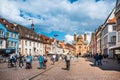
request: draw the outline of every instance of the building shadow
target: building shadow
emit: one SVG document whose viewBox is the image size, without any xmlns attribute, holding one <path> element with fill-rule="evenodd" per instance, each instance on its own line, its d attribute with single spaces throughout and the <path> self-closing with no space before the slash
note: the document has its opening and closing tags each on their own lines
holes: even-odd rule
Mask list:
<svg viewBox="0 0 120 80">
<path fill-rule="evenodd" d="M 117 60 L 109 59 L 107 59 L 107 63 L 105 62 L 102 63 L 102 65 L 94 65 L 94 59 L 92 58 L 86 58 L 86 59 L 87 62 L 91 62 L 91 64 L 88 64 L 92 67 L 97 67 L 101 69 L 102 70 L 115 71 L 119 71 L 120 73 L 120 64 L 117 63 Z"/>
</svg>

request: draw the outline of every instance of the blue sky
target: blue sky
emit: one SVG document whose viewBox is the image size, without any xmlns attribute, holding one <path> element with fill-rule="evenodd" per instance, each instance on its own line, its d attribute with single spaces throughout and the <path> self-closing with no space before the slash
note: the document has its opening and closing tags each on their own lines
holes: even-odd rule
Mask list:
<svg viewBox="0 0 120 80">
<path fill-rule="evenodd" d="M 85 33 L 89 34 L 88 35 L 88 40 L 90 40 L 90 33 L 92 32 L 101 25 L 102 25 L 109 14 L 114 7 L 115 5 L 115 0 L 51 0 L 53 1 L 49 0 L 0 0 L 0 16 L 3 18 L 7 19 L 12 22 L 16 22 L 17 23 L 25 26 L 29 28 L 30 28 L 30 24 L 33 22 L 28 20 L 31 19 L 32 19 L 35 26 L 35 31 L 40 34 L 43 34 L 52 38 L 54 34 L 60 35 L 59 36 L 55 38 L 59 40 L 64 40 L 67 42 L 72 42 L 74 32 L 75 32 L 82 35 Z"/>
</svg>

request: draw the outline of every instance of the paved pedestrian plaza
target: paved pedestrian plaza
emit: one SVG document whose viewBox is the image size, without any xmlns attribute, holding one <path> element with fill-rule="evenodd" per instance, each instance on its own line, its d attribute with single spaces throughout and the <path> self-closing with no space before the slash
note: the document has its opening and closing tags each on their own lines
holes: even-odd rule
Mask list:
<svg viewBox="0 0 120 80">
<path fill-rule="evenodd" d="M 0 66 L 0 79 L 3 80 L 120 80 L 120 64 L 117 63 L 116 60 L 112 60 L 112 59 L 107 60 L 107 62 L 104 62 L 102 66 L 95 66 L 93 63 L 94 60 L 90 58 L 81 58 L 81 56 L 78 60 L 74 59 L 71 60 L 71 67 L 69 71 L 65 69 L 65 62 L 63 61 L 59 62 L 61 61 L 55 63 L 55 65 L 51 65 L 51 63 L 49 60 L 47 64 L 47 68 L 46 70 L 42 70 L 38 69 L 38 62 L 36 61 L 33 62 L 33 68 L 29 70 L 27 70 L 24 68 L 17 68 L 19 69 L 11 68 L 7 68 L 7 64 L 5 63 L 1 63 Z"/>
</svg>

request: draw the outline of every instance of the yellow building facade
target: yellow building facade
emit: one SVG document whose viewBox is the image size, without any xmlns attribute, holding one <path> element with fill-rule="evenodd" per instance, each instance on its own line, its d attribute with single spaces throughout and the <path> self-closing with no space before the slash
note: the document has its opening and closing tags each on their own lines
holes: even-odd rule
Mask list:
<svg viewBox="0 0 120 80">
<path fill-rule="evenodd" d="M 74 38 L 73 45 L 75 46 L 76 50 L 75 54 L 83 55 L 88 53 L 89 52 L 89 48 L 87 39 L 87 35 L 85 33 L 83 38 L 82 35 L 79 34 L 78 37 L 76 33 L 74 33 Z"/>
</svg>

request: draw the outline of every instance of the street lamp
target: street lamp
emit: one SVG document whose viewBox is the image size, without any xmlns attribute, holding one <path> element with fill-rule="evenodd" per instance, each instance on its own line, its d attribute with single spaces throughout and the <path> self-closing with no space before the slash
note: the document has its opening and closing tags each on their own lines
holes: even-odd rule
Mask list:
<svg viewBox="0 0 120 80">
<path fill-rule="evenodd" d="M 54 53 L 57 53 L 56 46 L 57 48 L 57 43 L 55 39 L 58 35 L 56 34 L 54 34 Z"/>
</svg>

